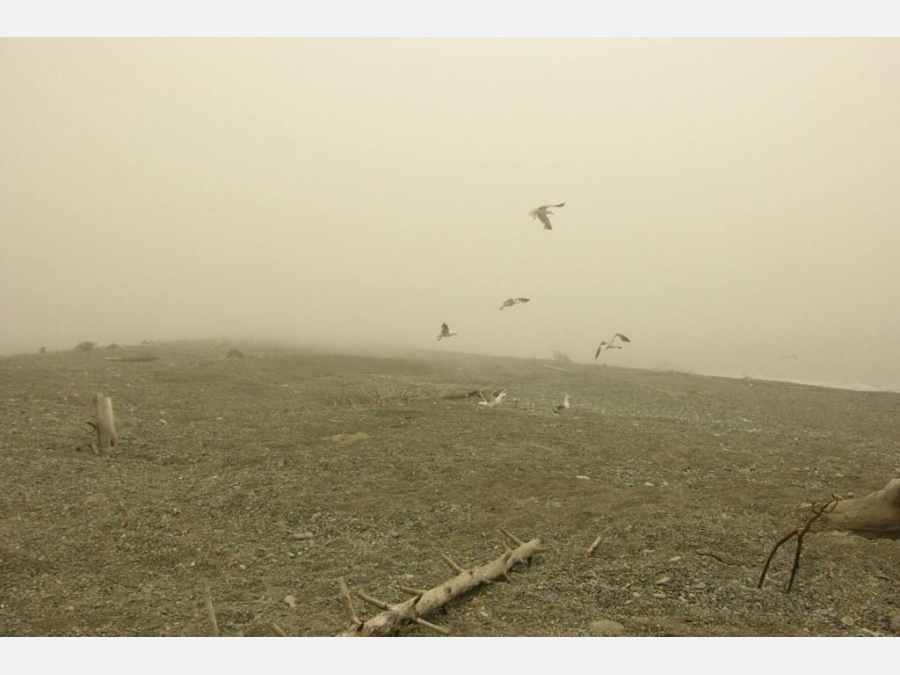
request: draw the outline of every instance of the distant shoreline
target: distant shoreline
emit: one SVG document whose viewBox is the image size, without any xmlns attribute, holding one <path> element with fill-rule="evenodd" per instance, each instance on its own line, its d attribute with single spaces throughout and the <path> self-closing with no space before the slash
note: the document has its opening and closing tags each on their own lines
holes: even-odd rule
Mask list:
<svg viewBox="0 0 900 675">
<path fill-rule="evenodd" d="M 447 351 L 424 348 L 378 345 L 371 346 L 293 341 L 281 339 L 243 338 L 218 338 L 196 338 L 148 341 L 141 344 L 122 344 L 120 349 L 184 348 L 191 346 L 198 348 L 217 349 L 225 345 L 237 344 L 252 350 L 254 346 L 261 350 L 282 349 L 305 351 L 338 356 L 367 356 L 382 358 L 401 356 L 420 360 L 464 358 L 495 359 L 512 361 L 557 363 L 551 357 L 533 358 L 471 352 Z M 847 383 L 762 375 L 735 375 L 684 369 L 676 367 L 642 367 L 574 361 L 563 365 L 574 368 L 606 367 L 652 373 L 669 373 L 692 376 L 779 383 L 857 392 L 900 394 L 900 383 L 879 386 L 863 382 Z M 0 354 L 0 359 L 34 356 L 41 356 L 37 350 Z M 70 349 L 48 349 L 48 353 L 66 352 Z M 105 351 L 103 344 L 97 346 L 97 351 Z"/>
</svg>

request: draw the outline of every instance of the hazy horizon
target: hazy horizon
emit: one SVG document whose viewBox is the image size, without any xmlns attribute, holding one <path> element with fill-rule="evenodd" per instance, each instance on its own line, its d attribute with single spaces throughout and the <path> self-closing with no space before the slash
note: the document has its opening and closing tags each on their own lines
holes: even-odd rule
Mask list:
<svg viewBox="0 0 900 675">
<path fill-rule="evenodd" d="M 900 388 L 900 263 L 900 79 L 900 40 L 892 38 L 262 39 L 0 39 L 0 80 L 4 99 L 0 169 L 0 355 L 72 347 L 85 339 L 100 343 L 228 337 L 273 339 L 348 347 L 370 345 L 545 358 L 560 350 L 578 362 L 592 362 L 599 341 L 624 332 L 633 342 L 596 360 L 616 365 Z M 528 215 L 535 206 L 560 202 L 549 232 Z M 511 295 L 532 301 L 499 311 L 500 303 Z M 460 335 L 436 342 L 443 321 Z"/>
</svg>

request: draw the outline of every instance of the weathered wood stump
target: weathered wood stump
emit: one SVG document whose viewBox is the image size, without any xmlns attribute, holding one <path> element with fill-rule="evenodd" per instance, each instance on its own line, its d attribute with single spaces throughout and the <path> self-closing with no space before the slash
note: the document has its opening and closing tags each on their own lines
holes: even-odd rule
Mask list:
<svg viewBox="0 0 900 675">
<path fill-rule="evenodd" d="M 839 501 L 833 510 L 825 516 L 829 525 L 835 528 L 854 531 L 864 536 L 900 538 L 900 478 L 894 478 L 888 482 L 885 488 L 863 497 Z"/>
<path fill-rule="evenodd" d="M 95 446 L 97 455 L 108 456 L 112 450 L 118 443 L 113 414 L 112 400 L 98 392 L 93 395 L 93 403 L 96 419 L 95 427 L 97 432 L 98 440 Z"/>
</svg>

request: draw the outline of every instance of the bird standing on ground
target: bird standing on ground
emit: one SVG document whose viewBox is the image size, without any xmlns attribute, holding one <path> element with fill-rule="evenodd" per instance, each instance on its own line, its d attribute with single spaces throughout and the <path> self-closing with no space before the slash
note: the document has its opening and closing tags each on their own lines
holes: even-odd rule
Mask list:
<svg viewBox="0 0 900 675">
<path fill-rule="evenodd" d="M 442 323 L 441 332 L 437 337 L 438 342 L 443 338 L 447 338 L 458 335 L 456 331 L 450 331 L 447 323 Z"/>
<path fill-rule="evenodd" d="M 531 300 L 528 298 L 521 297 L 517 298 L 509 298 L 503 302 L 499 309 L 502 310 L 506 307 L 511 307 L 516 304 L 523 303 L 527 303 Z"/>
<path fill-rule="evenodd" d="M 602 341 L 599 346 L 595 354 L 595 361 L 604 349 L 620 349 L 622 348 L 621 344 L 615 344 L 617 339 L 621 342 L 630 343 L 631 341 L 628 337 L 617 332 L 609 341 Z"/>
<path fill-rule="evenodd" d="M 563 402 L 555 407 L 553 411 L 554 413 L 559 414 L 570 407 L 569 395 L 565 393 Z"/>
<path fill-rule="evenodd" d="M 564 206 L 565 202 L 557 204 L 543 205 L 531 210 L 530 215 L 534 218 L 539 219 L 543 224 L 545 230 L 553 230 L 548 215 L 554 215 L 550 208 L 560 208 Z"/>
<path fill-rule="evenodd" d="M 505 388 L 492 392 L 488 391 L 484 392 L 479 392 L 483 400 L 478 402 L 478 404 L 487 407 L 495 407 L 503 403 L 506 396 Z"/>
</svg>

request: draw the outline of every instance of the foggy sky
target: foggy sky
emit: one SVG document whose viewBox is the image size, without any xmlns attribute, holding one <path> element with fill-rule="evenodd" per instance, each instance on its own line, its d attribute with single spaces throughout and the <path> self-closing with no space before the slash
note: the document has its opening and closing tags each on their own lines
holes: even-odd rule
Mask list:
<svg viewBox="0 0 900 675">
<path fill-rule="evenodd" d="M 625 332 L 633 343 L 598 359 L 614 365 L 900 387 L 900 77 L 900 39 L 301 39 L 3 39 L 0 50 L 0 354 L 71 348 L 77 343 L 257 336 L 342 346 L 382 345 L 546 358 L 557 350 L 589 363 L 600 340 Z M 547 232 L 527 214 L 537 205 L 564 201 Z M 460 335 L 439 343 L 435 339 L 444 320 Z M 530 304 L 497 310 L 509 296 L 529 296 Z"/>
</svg>

